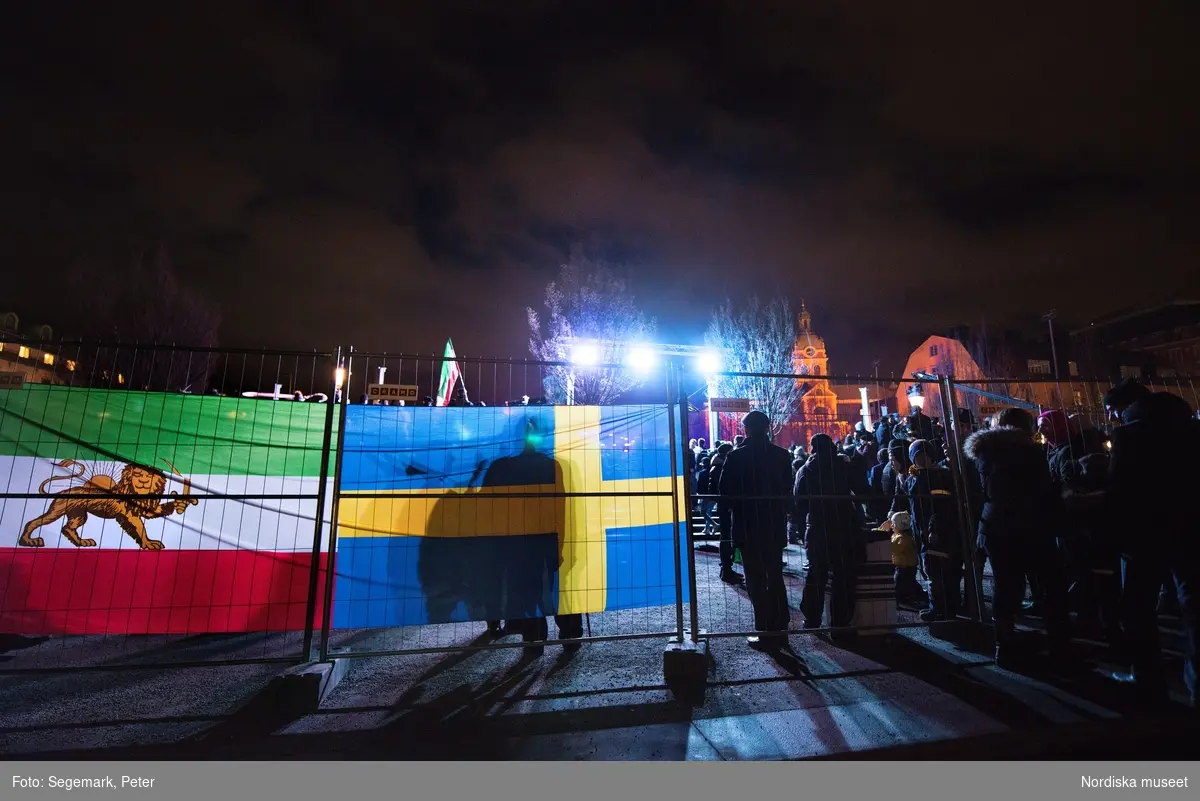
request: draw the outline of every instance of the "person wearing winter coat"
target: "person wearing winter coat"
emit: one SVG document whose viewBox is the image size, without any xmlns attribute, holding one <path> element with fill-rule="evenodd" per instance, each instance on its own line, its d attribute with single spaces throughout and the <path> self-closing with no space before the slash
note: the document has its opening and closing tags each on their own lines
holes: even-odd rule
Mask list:
<svg viewBox="0 0 1200 801">
<path fill-rule="evenodd" d="M 831 626 L 846 627 L 853 620 L 857 568 L 865 557 L 865 542 L 862 536 L 863 515 L 851 495 L 866 495 L 870 492 L 865 481 L 837 451 L 837 445 L 827 434 L 816 434 L 812 440 L 812 456 L 796 475 L 794 487 L 797 520 L 805 524 L 805 544 L 808 566 L 801 604 L 805 628 L 821 628 L 826 586 L 831 588 Z M 809 496 L 840 496 L 846 499 L 813 498 Z"/>
<path fill-rule="evenodd" d="M 1038 419 L 1038 430 L 1048 446 L 1047 460 L 1052 478 L 1062 493 L 1074 493 L 1080 490 L 1081 460 L 1089 456 L 1107 454 L 1099 433 L 1072 420 L 1061 410 L 1053 409 L 1042 413 Z M 1069 603 L 1078 610 L 1084 619 L 1094 621 L 1098 615 L 1092 578 L 1092 567 L 1089 562 L 1090 547 L 1088 528 L 1076 504 L 1067 505 L 1063 529 L 1058 534 L 1066 561 L 1070 586 Z"/>
<path fill-rule="evenodd" d="M 898 604 L 906 605 L 919 604 L 923 606 L 927 604 L 928 596 L 916 579 L 920 551 L 912 531 L 911 516 L 908 512 L 895 512 L 884 525 L 884 530 L 890 530 L 891 534 L 890 538 L 896 598 Z"/>
<path fill-rule="evenodd" d="M 891 495 L 885 495 L 883 488 L 883 474 L 889 463 L 889 452 L 885 449 L 880 449 L 876 454 L 877 462 L 868 472 L 867 481 L 872 498 L 867 505 L 870 519 L 881 524 L 889 519 L 889 509 L 892 499 Z"/>
<path fill-rule="evenodd" d="M 733 544 L 741 550 L 747 590 L 754 611 L 756 635 L 748 638 L 748 645 L 756 650 L 775 651 L 787 643 L 786 631 L 790 628 L 790 612 L 783 576 L 783 552 L 787 544 L 787 519 L 792 460 L 788 452 L 769 441 L 770 419 L 763 412 L 755 410 L 746 415 L 741 423 L 747 434 L 742 447 L 733 449 L 726 458 L 719 481 L 720 504 L 729 506 L 732 524 Z"/>
<path fill-rule="evenodd" d="M 914 534 L 921 545 L 930 582 L 929 607 L 920 613 L 921 621 L 955 620 L 962 610 L 963 549 L 957 500 L 955 496 L 955 479 L 952 473 L 939 465 L 939 449 L 929 440 L 918 440 L 911 445 L 909 454 L 912 467 L 905 484 Z"/>
<path fill-rule="evenodd" d="M 890 417 L 885 417 L 876 424 L 874 433 L 880 449 L 885 450 L 888 448 L 893 437 L 893 424 Z"/>
<path fill-rule="evenodd" d="M 1200 470 L 1195 455 L 1200 449 L 1200 426 L 1187 402 L 1170 393 L 1153 393 L 1137 383 L 1125 383 L 1113 389 L 1105 399 L 1105 404 L 1121 415 L 1122 424 L 1113 431 L 1108 480 L 1108 516 L 1115 530 L 1120 532 L 1124 586 L 1122 601 L 1122 622 L 1131 662 L 1130 673 L 1114 674 L 1114 678 L 1133 684 L 1151 700 L 1165 700 L 1168 691 L 1162 659 L 1156 608 L 1163 572 L 1168 570 L 1175 583 L 1185 634 L 1184 680 L 1194 707 L 1200 702 L 1200 683 L 1197 676 L 1197 643 L 1200 620 L 1200 529 L 1187 501 L 1200 485 Z"/>
<path fill-rule="evenodd" d="M 920 439 L 931 440 L 935 438 L 936 432 L 934 421 L 920 409 L 916 409 L 908 418 L 907 429 L 915 439 Z"/>
<path fill-rule="evenodd" d="M 1078 421 L 1072 422 L 1062 410 L 1053 409 L 1042 413 L 1038 419 L 1038 430 L 1049 446 L 1048 461 L 1053 479 L 1064 489 L 1068 488 L 1078 476 L 1078 461 L 1091 454 L 1106 454 L 1103 439 L 1095 429 L 1083 427 Z"/>
<path fill-rule="evenodd" d="M 1062 518 L 1062 502 L 1049 471 L 1043 451 L 1034 440 L 1035 421 L 1029 411 L 1010 407 L 999 415 L 996 428 L 973 433 L 964 444 L 964 455 L 975 462 L 981 482 L 983 501 L 978 530 L 978 545 L 990 559 L 994 576 L 994 596 L 993 607 L 996 665 L 1006 669 L 1023 669 L 1028 663 L 1015 638 L 1015 624 L 1022 602 L 1026 574 L 1037 576 L 1045 594 L 1046 629 L 1053 658 L 1061 663 L 1069 663 L 1069 615 L 1066 603 L 1066 578 L 1055 538 Z"/>
<path fill-rule="evenodd" d="M 720 535 L 719 545 L 720 577 L 723 582 L 737 586 L 743 585 L 746 579 L 734 569 L 735 547 L 733 542 L 732 521 L 728 504 L 718 500 L 715 505 L 716 526 Z M 710 464 L 706 484 L 707 492 L 712 495 L 719 495 L 721 471 L 733 447 L 730 443 L 721 443 L 717 448 Z"/>
<path fill-rule="evenodd" d="M 788 518 L 788 544 L 802 546 L 804 533 L 803 528 L 803 520 L 799 522 L 794 503 L 789 507 Z M 807 460 L 804 458 L 795 458 L 792 464 L 792 482 L 794 486 L 796 476 Z"/>
</svg>

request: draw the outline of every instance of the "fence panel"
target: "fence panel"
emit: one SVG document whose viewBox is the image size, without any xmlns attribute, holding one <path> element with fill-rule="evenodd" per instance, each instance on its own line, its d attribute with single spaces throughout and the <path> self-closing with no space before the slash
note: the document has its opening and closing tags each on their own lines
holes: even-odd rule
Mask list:
<svg viewBox="0 0 1200 801">
<path fill-rule="evenodd" d="M 1075 375 L 1055 377 L 1038 376 L 952 381 L 956 408 L 976 408 L 982 416 L 978 427 L 994 427 L 1005 408 L 1022 408 L 1037 419 L 1047 412 L 1062 412 L 1056 423 L 1053 414 L 1037 421 L 1036 441 L 1045 450 L 1048 471 L 1062 488 L 1081 495 L 1103 489 L 1113 427 L 1119 423 L 1104 406 L 1104 395 L 1126 378 L 1085 378 Z M 1087 508 L 1068 500 L 1063 528 L 1056 533 L 1072 589 L 1070 607 L 1083 631 L 1090 629 L 1105 638 L 1101 610 L 1119 596 L 1119 567 L 1116 555 L 1089 547 Z M 1141 379 L 1150 391 L 1177 394 L 1196 411 L 1198 398 L 1193 378 L 1174 377 Z M 977 563 L 987 615 L 993 599 L 993 576 L 990 564 L 980 554 Z M 1032 582 L 1025 589 L 1025 603 L 1036 606 L 1043 601 L 1040 589 Z M 1108 609 L 1109 626 L 1116 612 Z"/>
<path fill-rule="evenodd" d="M 289 661 L 304 657 L 316 624 L 315 590 L 320 584 L 329 520 L 325 491 L 334 466 L 329 458 L 333 432 L 334 354 L 116 345 L 37 345 L 41 368 L 24 387 L 0 393 L 0 634 L 13 649 L 4 671 Z"/>
<path fill-rule="evenodd" d="M 929 581 L 914 559 L 911 580 L 901 581 L 906 603 L 897 608 L 891 532 L 881 530 L 892 511 L 909 511 L 910 498 L 884 491 L 881 481 L 883 465 L 873 473 L 881 445 L 872 433 L 882 411 L 892 420 L 941 403 L 941 385 L 937 378 L 919 379 L 884 387 L 873 377 L 723 373 L 709 384 L 720 397 L 740 397 L 773 417 L 773 441 L 791 452 L 792 468 L 780 495 L 761 495 L 764 476 L 752 472 L 744 503 L 760 502 L 763 515 L 772 507 L 791 512 L 797 472 L 805 465 L 803 509 L 796 515 L 788 515 L 789 542 L 782 554 L 782 578 L 788 613 L 787 631 L 793 633 L 834 628 L 881 629 L 926 625 L 918 613 L 928 607 Z M 748 570 L 764 575 L 754 556 L 733 548 L 729 509 L 721 509 L 721 489 L 708 481 L 723 468 L 711 442 L 691 478 L 696 505 L 691 510 L 696 557 L 696 600 L 700 630 L 710 637 L 751 636 L 773 629 L 782 634 L 779 611 L 753 607 L 744 584 Z M 690 414 L 689 429 L 692 439 L 711 438 L 715 429 L 727 450 L 739 434 L 742 414 L 719 414 L 719 423 L 704 407 Z M 947 458 L 940 421 L 927 416 L 907 437 L 939 440 L 936 462 Z M 961 503 L 956 466 L 951 458 L 945 486 L 934 497 L 938 502 Z M 823 433 L 833 450 L 827 457 L 815 458 L 811 451 L 813 437 Z M 906 447 L 890 487 L 904 480 L 909 466 Z M 858 598 L 844 611 L 833 612 L 833 598 Z M 860 386 L 868 386 L 868 420 L 863 420 Z M 816 519 L 816 534 L 805 541 L 805 519 Z M 845 387 L 855 388 L 854 404 L 844 401 Z M 930 494 L 918 490 L 914 503 L 925 504 Z M 967 613 L 966 606 L 952 611 L 952 615 Z"/>
<path fill-rule="evenodd" d="M 349 656 L 522 646 L 526 636 L 547 642 L 677 635 L 680 598 L 676 553 L 684 527 L 676 511 L 675 412 L 663 386 L 654 402 L 624 405 L 568 405 L 545 391 L 544 374 L 559 364 L 457 358 L 462 381 L 448 406 L 435 406 L 444 362 L 439 358 L 354 352 L 345 366 L 348 403 L 341 410 L 345 424 L 339 446 L 341 470 L 336 496 L 335 568 L 327 594 L 332 612 L 322 639 L 329 652 Z M 398 385 L 405 402 L 370 388 L 381 383 Z"/>
</svg>

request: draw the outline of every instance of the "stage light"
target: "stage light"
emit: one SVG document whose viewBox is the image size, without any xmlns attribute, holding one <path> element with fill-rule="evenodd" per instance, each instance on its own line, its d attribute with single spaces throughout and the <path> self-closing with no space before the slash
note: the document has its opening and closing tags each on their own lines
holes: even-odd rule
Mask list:
<svg viewBox="0 0 1200 801">
<path fill-rule="evenodd" d="M 656 356 L 653 350 L 645 346 L 635 346 L 630 351 L 627 358 L 628 365 L 635 371 L 641 373 L 646 373 L 653 369 L 656 362 Z"/>
<path fill-rule="evenodd" d="M 715 352 L 709 351 L 700 354 L 697 360 L 697 366 L 701 374 L 710 375 L 721 371 L 721 357 Z"/>
<path fill-rule="evenodd" d="M 582 366 L 588 366 L 595 365 L 599 360 L 599 356 L 598 349 L 595 344 L 589 343 L 583 343 L 575 346 L 572 350 L 570 360 L 575 364 Z"/>
<path fill-rule="evenodd" d="M 335 388 L 340 389 L 343 387 L 345 379 L 345 368 L 339 366 L 335 371 Z"/>
</svg>

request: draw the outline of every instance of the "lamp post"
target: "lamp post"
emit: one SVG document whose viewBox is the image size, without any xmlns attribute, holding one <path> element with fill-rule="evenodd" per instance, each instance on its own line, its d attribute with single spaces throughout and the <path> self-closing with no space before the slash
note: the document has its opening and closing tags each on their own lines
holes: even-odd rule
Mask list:
<svg viewBox="0 0 1200 801">
<path fill-rule="evenodd" d="M 923 409 L 925 400 L 920 384 L 915 384 L 908 389 L 907 398 L 910 405 L 910 410 L 915 409 L 919 411 Z"/>
<path fill-rule="evenodd" d="M 1043 319 L 1048 323 L 1052 360 L 1055 378 L 1056 388 L 1060 408 L 1065 408 L 1062 394 L 1058 360 L 1054 336 L 1054 328 L 1053 321 L 1056 317 L 1056 310 L 1053 309 L 1043 315 Z"/>
</svg>

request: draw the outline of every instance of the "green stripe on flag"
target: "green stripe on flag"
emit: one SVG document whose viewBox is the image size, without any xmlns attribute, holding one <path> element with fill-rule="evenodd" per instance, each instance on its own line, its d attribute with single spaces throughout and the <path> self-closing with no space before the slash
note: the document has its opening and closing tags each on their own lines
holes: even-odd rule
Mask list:
<svg viewBox="0 0 1200 801">
<path fill-rule="evenodd" d="M 280 476 L 319 476 L 327 404 L 176 394 L 115 391 L 34 385 L 27 385 L 24 389 L 0 392 L 0 455 L 88 461 L 132 461 L 160 468 L 167 459 L 183 474 L 210 474 Z M 331 455 L 328 473 L 332 476 L 334 465 Z M 334 437 L 338 421 L 334 415 Z"/>
</svg>

